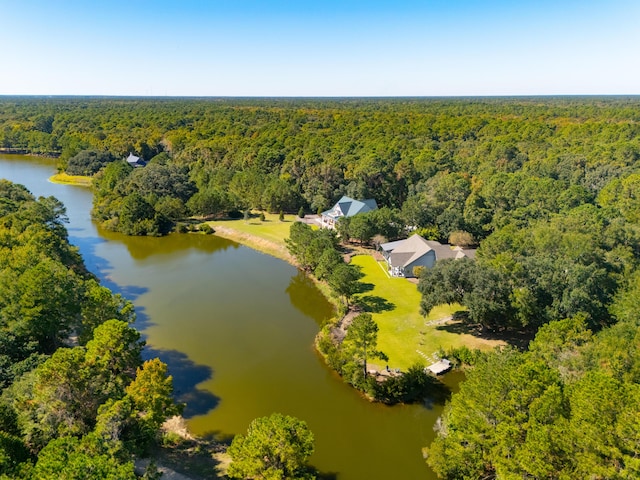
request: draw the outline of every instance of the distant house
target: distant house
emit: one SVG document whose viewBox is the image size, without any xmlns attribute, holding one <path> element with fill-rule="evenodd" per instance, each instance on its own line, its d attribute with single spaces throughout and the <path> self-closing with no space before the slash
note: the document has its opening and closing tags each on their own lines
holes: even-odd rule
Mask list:
<svg viewBox="0 0 640 480">
<path fill-rule="evenodd" d="M 146 166 L 146 162 L 140 157 L 133 155 L 130 151 L 130 153 L 126 160 L 129 164 L 130 165 L 134 167 L 142 167 Z"/>
<path fill-rule="evenodd" d="M 331 209 L 322 213 L 321 218 L 321 226 L 324 228 L 334 228 L 337 221 L 342 217 L 350 217 L 359 214 L 375 210 L 378 208 L 375 199 L 370 199 L 362 201 L 356 200 L 346 196 L 343 196 Z"/>
<path fill-rule="evenodd" d="M 414 277 L 413 271 L 414 267 L 422 266 L 428 268 L 433 267 L 436 261 L 448 258 L 475 258 L 475 249 L 463 249 L 460 247 L 452 247 L 449 245 L 444 245 L 436 241 L 429 241 L 416 234 L 406 239 L 382 244 L 380 246 L 383 255 L 389 266 L 389 272 L 392 276 L 409 277 Z"/>
</svg>

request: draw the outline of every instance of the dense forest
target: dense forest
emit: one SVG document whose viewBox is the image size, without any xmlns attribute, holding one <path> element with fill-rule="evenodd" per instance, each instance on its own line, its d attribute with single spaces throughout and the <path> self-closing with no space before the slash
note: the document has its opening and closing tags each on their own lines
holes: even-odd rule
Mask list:
<svg viewBox="0 0 640 480">
<path fill-rule="evenodd" d="M 531 344 L 485 354 L 461 351 L 449 353 L 473 366 L 459 394 L 454 395 L 438 427 L 438 438 L 429 450 L 428 462 L 443 478 L 637 478 L 640 473 L 640 399 L 637 356 L 640 237 L 640 97 L 604 97 L 413 99 L 244 99 L 9 98 L 0 99 L 0 149 L 59 155 L 60 168 L 70 173 L 94 175 L 94 217 L 107 227 L 131 234 L 164 234 L 187 216 L 223 216 L 251 209 L 313 213 L 330 207 L 343 193 L 357 199 L 375 198 L 382 212 L 365 216 L 339 227 L 341 237 L 376 243 L 375 236 L 393 239 L 415 231 L 442 242 L 454 237 L 479 246 L 476 261 L 443 261 L 421 274 L 422 312 L 427 313 L 435 304 L 458 302 L 464 306 L 463 323 L 481 333 L 536 338 Z M 336 254 L 315 252 L 306 267 L 330 279 L 326 266 L 338 263 Z M 35 361 L 30 350 L 6 361 L 18 364 L 15 379 Z M 65 334 L 46 332 L 35 343 L 51 350 Z M 149 161 L 146 167 L 132 168 L 124 160 L 131 151 Z M 309 233 L 300 228 L 292 240 L 301 245 Z M 335 239 L 321 239 L 316 244 L 335 244 Z"/>
<path fill-rule="evenodd" d="M 135 316 L 132 304 L 103 286 L 86 269 L 75 247 L 68 244 L 65 226 L 65 208 L 54 197 L 35 199 L 23 186 L 0 179 L 0 478 L 49 479 L 70 478 L 135 479 L 132 455 L 142 453 L 156 441 L 163 420 L 181 411 L 172 398 L 172 379 L 167 374 L 167 366 L 158 359 L 142 362 L 141 353 L 144 344 L 139 334 L 131 325 Z"/>
</svg>

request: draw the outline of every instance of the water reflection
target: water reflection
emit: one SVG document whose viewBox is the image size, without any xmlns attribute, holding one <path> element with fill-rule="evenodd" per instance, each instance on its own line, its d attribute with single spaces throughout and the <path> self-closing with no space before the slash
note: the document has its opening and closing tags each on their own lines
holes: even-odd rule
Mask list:
<svg viewBox="0 0 640 480">
<path fill-rule="evenodd" d="M 237 249 L 241 246 L 233 241 L 212 235 L 205 235 L 197 233 L 191 234 L 180 234 L 176 233 L 163 237 L 127 236 L 117 232 L 108 231 L 98 227 L 98 231 L 101 237 L 108 241 L 117 242 L 124 245 L 131 257 L 136 260 L 146 260 L 153 256 L 174 255 L 178 252 L 182 251 L 195 250 L 207 253 L 212 253 L 225 251 L 228 249 Z"/>
<path fill-rule="evenodd" d="M 143 357 L 147 359 L 158 358 L 168 365 L 168 373 L 173 376 L 174 396 L 178 402 L 186 404 L 183 416 L 188 419 L 198 415 L 205 415 L 218 405 L 220 398 L 206 390 L 199 389 L 197 385 L 213 378 L 213 369 L 206 365 L 199 365 L 190 359 L 185 353 L 174 350 L 165 350 L 148 347 L 143 352 Z"/>
<path fill-rule="evenodd" d="M 286 291 L 289 296 L 290 303 L 299 311 L 304 315 L 314 319 L 319 324 L 328 319 L 334 314 L 333 309 L 329 307 L 326 300 L 310 278 L 301 271 L 298 271 L 296 275 L 292 277 Z"/>
<path fill-rule="evenodd" d="M 333 314 L 332 309 L 309 279 L 290 265 L 215 236 L 193 235 L 173 235 L 163 238 L 127 237 L 111 232 L 98 231 L 90 219 L 91 192 L 86 189 L 48 183 L 46 179 L 54 170 L 52 162 L 47 167 L 37 160 L 6 160 L 0 155 L 0 175 L 27 186 L 36 195 L 54 195 L 68 207 L 70 241 L 78 246 L 88 266 L 108 287 L 134 301 L 139 318 L 136 325 L 148 342 L 144 357 L 158 356 L 167 363 L 174 380 L 178 399 L 188 402 L 189 427 L 197 434 L 213 433 L 220 441 L 245 431 L 254 418 L 278 412 L 304 419 L 316 436 L 316 451 L 310 461 L 323 472 L 321 478 L 348 480 L 366 478 L 432 479 L 435 475 L 426 468 L 420 449 L 434 439 L 433 425 L 442 410 L 439 396 L 435 395 L 425 409 L 420 405 L 389 407 L 368 403 L 324 365 L 313 348 L 313 339 L 321 322 Z M 371 310 L 393 308 L 374 299 L 368 300 Z M 452 372 L 443 381 L 454 390 L 458 379 Z"/>
</svg>

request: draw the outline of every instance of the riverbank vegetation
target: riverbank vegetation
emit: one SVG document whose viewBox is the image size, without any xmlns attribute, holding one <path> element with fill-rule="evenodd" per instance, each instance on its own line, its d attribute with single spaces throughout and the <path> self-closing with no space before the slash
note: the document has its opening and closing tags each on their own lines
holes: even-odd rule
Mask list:
<svg viewBox="0 0 640 480">
<path fill-rule="evenodd" d="M 165 419 L 181 411 L 172 398 L 172 379 L 167 373 L 167 366 L 157 359 L 142 362 L 141 351 L 144 344 L 138 332 L 130 326 L 135 316 L 131 303 L 101 286 L 86 269 L 80 256 L 67 240 L 64 206 L 53 197 L 35 199 L 24 187 L 0 179 L 0 412 L 0 475 L 4 478 L 46 479 L 69 478 L 104 478 L 135 479 L 133 454 L 142 454 L 155 442 L 161 425 Z"/>
<path fill-rule="evenodd" d="M 76 175 L 70 175 L 66 173 L 62 172 L 53 175 L 49 180 L 54 183 L 67 184 L 77 185 L 81 186 L 90 187 L 92 183 L 92 179 L 90 176 Z"/>
<path fill-rule="evenodd" d="M 638 412 L 634 358 L 638 313 L 632 301 L 640 254 L 640 98 L 632 97 L 306 100 L 302 99 L 51 99 L 3 98 L 0 104 L 0 147 L 60 153 L 60 169 L 66 169 L 74 157 L 88 150 L 107 152 L 115 157 L 95 175 L 94 216 L 107 227 L 131 234 L 164 234 L 185 216 L 216 217 L 253 209 L 275 213 L 317 212 L 333 205 L 343 194 L 357 199 L 375 198 L 393 231 L 383 232 L 380 225 L 362 218 L 343 224 L 342 240 L 365 244 L 418 231 L 445 243 L 452 235 L 479 243 L 476 261 L 443 261 L 422 272 L 419 287 L 423 315 L 444 303 L 458 303 L 466 309 L 459 324 L 448 329 L 504 339 L 523 349 L 537 333 L 538 338 L 525 353 L 507 348 L 492 353 L 468 355 L 477 363 L 460 393 L 454 395 L 429 458 L 434 469 L 444 478 L 511 476 L 584 477 L 591 473 L 604 478 L 637 476 L 638 430 L 632 411 Z M 344 264 L 330 234 L 313 235 L 297 225 L 289 237 L 301 267 L 324 279 L 349 307 L 362 295 L 363 271 L 354 264 Z M 131 151 L 151 161 L 146 167 L 132 168 L 122 159 Z"/>
</svg>

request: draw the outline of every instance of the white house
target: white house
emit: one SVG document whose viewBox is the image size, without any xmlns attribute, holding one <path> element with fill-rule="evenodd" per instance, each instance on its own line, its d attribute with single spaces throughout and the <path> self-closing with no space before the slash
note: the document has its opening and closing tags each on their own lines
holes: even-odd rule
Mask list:
<svg viewBox="0 0 640 480">
<path fill-rule="evenodd" d="M 367 213 L 367 212 L 378 209 L 375 199 L 370 199 L 362 201 L 356 200 L 346 196 L 343 196 L 331 209 L 322 213 L 321 218 L 321 226 L 324 228 L 334 228 L 337 221 L 342 217 L 350 217 L 362 213 Z"/>
<path fill-rule="evenodd" d="M 130 153 L 126 160 L 129 164 L 130 165 L 134 167 L 141 167 L 146 166 L 146 162 L 140 157 L 133 155 L 130 151 Z"/>
<path fill-rule="evenodd" d="M 448 258 L 475 258 L 475 249 L 463 249 L 460 247 L 452 247 L 446 244 L 444 245 L 436 241 L 429 241 L 416 234 L 408 238 L 403 240 L 392 242 L 384 243 L 380 245 L 383 255 L 389 266 L 389 273 L 393 276 L 414 277 L 413 268 L 420 266 L 428 268 L 433 267 L 436 261 Z"/>
</svg>

